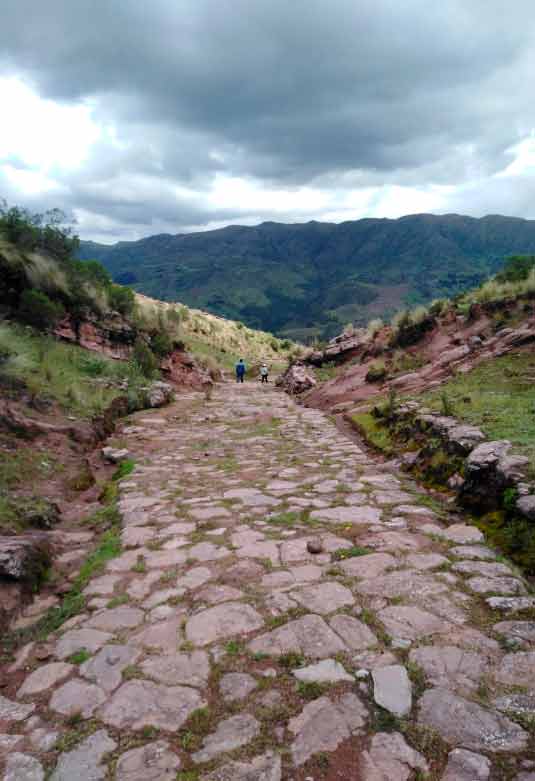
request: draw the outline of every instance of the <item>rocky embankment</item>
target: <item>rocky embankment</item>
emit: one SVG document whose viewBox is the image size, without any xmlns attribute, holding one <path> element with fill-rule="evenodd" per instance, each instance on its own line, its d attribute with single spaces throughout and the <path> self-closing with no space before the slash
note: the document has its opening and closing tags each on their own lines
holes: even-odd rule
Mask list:
<svg viewBox="0 0 535 781">
<path fill-rule="evenodd" d="M 512 453 L 512 444 L 507 440 L 489 440 L 479 428 L 461 423 L 453 417 L 436 414 L 414 402 L 408 402 L 396 407 L 386 424 L 410 440 L 411 449 L 400 458 L 405 468 L 444 483 L 456 493 L 458 505 L 479 514 L 502 510 L 508 496 L 511 510 L 530 521 L 535 520 L 535 484 L 528 475 L 529 458 Z M 444 458 L 436 459 L 437 452 L 443 452 Z M 432 441 L 432 448 L 427 444 Z M 422 448 L 414 449 L 419 444 Z"/>
<path fill-rule="evenodd" d="M 489 315 L 483 307 L 476 308 L 471 317 L 448 317 L 424 332 L 418 343 L 406 349 L 406 354 L 419 364 L 418 368 L 391 376 L 385 371 L 385 377 L 370 383 L 369 369 L 380 356 L 387 364 L 396 349 L 388 347 L 389 329 L 384 329 L 371 340 L 364 332 L 341 336 L 332 341 L 323 352 L 310 354 L 299 370 L 307 378 L 298 383 L 298 390 L 291 389 L 291 375 L 287 385 L 289 392 L 303 393 L 303 402 L 307 405 L 335 411 L 341 411 L 393 389 L 400 394 L 418 392 L 440 386 L 456 372 L 467 372 L 482 361 L 499 357 L 517 349 L 530 349 L 535 342 L 535 316 L 529 316 L 517 327 L 504 327 L 494 333 Z M 333 379 L 321 384 L 316 383 L 312 370 L 307 371 L 306 366 L 318 366 L 330 363 L 346 366 Z"/>
<path fill-rule="evenodd" d="M 5 625 L 18 616 L 18 627 L 22 628 L 49 608 L 59 603 L 62 594 L 69 588 L 68 579 L 74 568 L 87 554 L 87 545 L 96 537 L 92 531 L 75 529 L 85 517 L 100 508 L 99 496 L 103 489 L 106 472 L 101 463 L 98 446 L 103 439 L 113 433 L 117 420 L 131 411 L 127 397 L 116 398 L 105 414 L 91 421 L 70 421 L 63 416 L 51 418 L 50 414 L 40 414 L 34 409 L 30 411 L 25 404 L 12 399 L 0 401 L 0 435 L 16 438 L 19 449 L 24 447 L 43 453 L 43 460 L 54 456 L 56 475 L 41 484 L 31 486 L 31 495 L 14 496 L 9 499 L 14 528 L 10 534 L 0 534 L 0 623 Z M 174 387 L 168 383 L 156 381 L 147 385 L 143 405 L 148 409 L 159 408 L 173 401 Z M 53 565 L 61 575 L 54 584 L 48 582 Z M 44 582 L 45 597 L 31 601 Z M 69 485 L 76 485 L 75 490 L 69 490 Z M 99 471 L 104 473 L 99 482 Z"/>
</svg>

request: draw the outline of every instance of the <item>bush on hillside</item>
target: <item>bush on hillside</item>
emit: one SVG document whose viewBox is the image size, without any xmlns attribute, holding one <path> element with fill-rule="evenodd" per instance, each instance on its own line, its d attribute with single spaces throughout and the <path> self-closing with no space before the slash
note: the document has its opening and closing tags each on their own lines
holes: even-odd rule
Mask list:
<svg viewBox="0 0 535 781">
<path fill-rule="evenodd" d="M 383 381 L 387 376 L 387 369 L 385 363 L 382 361 L 378 361 L 371 364 L 368 369 L 365 379 L 366 382 L 370 383 Z"/>
<path fill-rule="evenodd" d="M 66 216 L 60 209 L 53 209 L 41 214 L 37 213 L 33 214 L 28 210 L 17 206 L 9 207 L 5 201 L 0 201 L 0 232 L 11 242 L 23 250 L 31 251 L 39 249 L 61 259 L 68 259 L 75 253 L 79 246 L 79 238 L 74 233 L 72 227 L 65 227 L 66 221 Z"/>
<path fill-rule="evenodd" d="M 418 306 L 413 311 L 404 310 L 395 315 L 392 321 L 392 326 L 393 330 L 391 340 L 391 347 L 406 347 L 418 343 L 425 333 L 433 327 L 435 323 L 435 319 L 424 306 Z"/>
<path fill-rule="evenodd" d="M 173 351 L 173 343 L 168 334 L 164 329 L 151 338 L 151 348 L 154 354 L 161 358 L 167 357 Z"/>
<path fill-rule="evenodd" d="M 158 361 L 156 357 L 144 340 L 139 337 L 135 342 L 132 355 L 132 359 L 144 376 L 150 379 L 154 376 L 158 368 Z"/>
<path fill-rule="evenodd" d="M 506 282 L 520 282 L 526 279 L 531 271 L 535 266 L 535 255 L 516 255 L 508 257 L 502 271 L 495 275 L 496 281 L 501 283 Z"/>
<path fill-rule="evenodd" d="M 132 315 L 135 303 L 135 295 L 131 288 L 121 286 L 114 284 L 110 284 L 107 289 L 108 300 L 111 308 L 115 310 L 124 316 Z"/>
<path fill-rule="evenodd" d="M 52 301 L 47 295 L 39 291 L 27 289 L 22 294 L 19 301 L 18 314 L 19 318 L 24 322 L 39 329 L 46 330 L 53 327 L 65 314 L 65 309 L 60 303 Z"/>
</svg>

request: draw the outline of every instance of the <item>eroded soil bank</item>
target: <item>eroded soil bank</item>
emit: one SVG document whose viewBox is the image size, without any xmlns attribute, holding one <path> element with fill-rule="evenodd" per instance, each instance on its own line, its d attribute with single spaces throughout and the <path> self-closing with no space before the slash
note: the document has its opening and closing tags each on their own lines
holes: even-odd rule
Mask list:
<svg viewBox="0 0 535 781">
<path fill-rule="evenodd" d="M 431 505 L 428 496 L 405 476 L 375 461 L 319 411 L 301 408 L 271 387 L 218 385 L 210 403 L 195 394 L 183 394 L 170 408 L 133 415 L 123 426 L 122 439 L 136 461 L 135 471 L 121 482 L 122 549 L 85 588 L 86 607 L 43 643 L 25 645 L 5 676 L 0 699 L 0 749 L 6 781 L 172 780 L 269 781 L 414 779 L 531 781 L 535 776 L 533 732 L 535 668 L 535 600 L 520 577 L 483 544 L 481 532 Z"/>
</svg>

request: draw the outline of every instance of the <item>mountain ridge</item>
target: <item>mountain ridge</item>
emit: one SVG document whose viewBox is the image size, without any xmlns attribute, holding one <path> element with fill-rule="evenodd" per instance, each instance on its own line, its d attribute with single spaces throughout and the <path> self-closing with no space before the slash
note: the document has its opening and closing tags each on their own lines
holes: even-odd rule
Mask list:
<svg viewBox="0 0 535 781">
<path fill-rule="evenodd" d="M 376 316 L 388 316 L 404 305 L 429 302 L 433 298 L 453 295 L 475 286 L 499 269 L 508 255 L 535 252 L 535 220 L 493 214 L 478 218 L 454 213 L 439 215 L 422 213 L 396 218 L 367 218 L 339 223 L 312 221 L 304 223 L 263 222 L 256 226 L 232 225 L 210 231 L 149 236 L 139 240 L 108 245 L 91 242 L 81 243 L 80 257 L 96 259 L 103 263 L 116 281 L 133 286 L 137 291 L 166 300 L 179 300 L 214 313 L 298 339 L 334 334 L 348 320 L 360 324 Z"/>
</svg>

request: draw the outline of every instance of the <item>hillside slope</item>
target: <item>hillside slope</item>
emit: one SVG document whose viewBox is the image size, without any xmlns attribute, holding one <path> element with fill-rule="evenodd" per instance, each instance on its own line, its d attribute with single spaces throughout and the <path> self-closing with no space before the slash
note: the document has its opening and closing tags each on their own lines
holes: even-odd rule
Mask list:
<svg viewBox="0 0 535 781">
<path fill-rule="evenodd" d="M 117 281 L 156 298 L 180 301 L 248 324 L 302 340 L 317 335 L 334 335 L 346 322 L 364 323 L 372 317 L 389 315 L 406 303 L 426 302 L 436 297 L 450 296 L 475 286 L 498 269 L 507 255 L 535 252 L 535 221 L 491 215 L 480 219 L 450 214 L 442 216 L 420 214 L 396 219 L 366 219 L 338 224 L 312 222 L 289 225 L 270 222 L 254 227 L 232 226 L 213 231 L 183 235 L 159 235 L 133 242 L 123 242 L 108 246 L 82 241 L 80 257 L 100 260 Z"/>
</svg>

